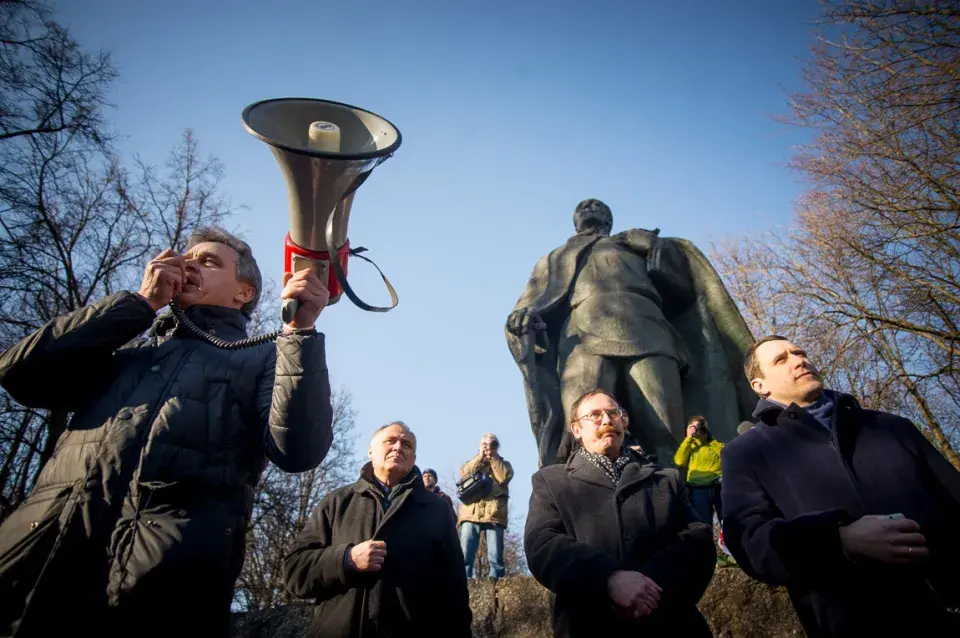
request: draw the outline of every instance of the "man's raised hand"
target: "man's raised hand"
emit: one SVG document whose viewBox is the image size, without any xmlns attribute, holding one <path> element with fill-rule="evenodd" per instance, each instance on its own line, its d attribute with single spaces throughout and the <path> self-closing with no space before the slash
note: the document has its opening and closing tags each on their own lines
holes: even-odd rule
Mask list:
<svg viewBox="0 0 960 638">
<path fill-rule="evenodd" d="M 292 329 L 307 329 L 313 327 L 319 315 L 329 301 L 330 294 L 328 289 L 320 280 L 313 268 L 298 271 L 294 273 L 286 272 L 283 276 L 283 290 L 281 294 L 281 299 L 297 299 L 299 303 L 295 316 L 286 326 Z"/>
<path fill-rule="evenodd" d="M 166 249 L 158 255 L 147 264 L 138 294 L 148 303 L 155 312 L 168 304 L 181 293 L 186 276 L 184 258 L 171 249 Z"/>
</svg>

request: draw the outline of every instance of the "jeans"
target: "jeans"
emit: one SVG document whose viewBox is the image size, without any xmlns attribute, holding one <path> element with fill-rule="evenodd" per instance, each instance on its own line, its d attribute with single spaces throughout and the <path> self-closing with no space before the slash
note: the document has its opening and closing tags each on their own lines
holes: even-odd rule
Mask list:
<svg viewBox="0 0 960 638">
<path fill-rule="evenodd" d="M 719 483 L 707 486 L 696 486 L 688 485 L 687 488 L 690 495 L 690 504 L 704 522 L 711 525 L 713 524 L 713 514 L 716 510 L 718 520 L 722 523 L 722 507 Z"/>
<path fill-rule="evenodd" d="M 503 555 L 505 526 L 494 523 L 479 523 L 463 521 L 460 527 L 460 538 L 465 564 L 466 578 L 474 578 L 474 564 L 476 553 L 479 543 L 481 530 L 486 533 L 487 556 L 489 567 L 489 576 L 493 578 L 500 578 L 504 576 L 504 564 Z"/>
</svg>

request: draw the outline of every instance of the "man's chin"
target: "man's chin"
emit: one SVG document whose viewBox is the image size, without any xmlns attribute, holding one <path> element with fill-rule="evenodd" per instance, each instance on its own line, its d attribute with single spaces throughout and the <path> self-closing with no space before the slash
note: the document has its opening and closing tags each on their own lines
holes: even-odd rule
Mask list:
<svg viewBox="0 0 960 638">
<path fill-rule="evenodd" d="M 600 447 L 602 447 L 605 453 L 606 453 L 612 450 L 618 450 L 621 446 L 623 441 L 622 437 L 610 436 L 606 437 L 602 437 L 598 442 Z"/>
<path fill-rule="evenodd" d="M 173 302 L 182 309 L 185 309 L 199 303 L 200 299 L 199 295 L 188 292 L 189 293 L 184 293 L 174 298 Z"/>
<path fill-rule="evenodd" d="M 808 395 L 811 394 L 818 395 L 822 391 L 824 386 L 821 380 L 820 380 L 815 377 L 807 377 L 803 379 L 802 378 L 804 389 Z"/>
<path fill-rule="evenodd" d="M 391 472 L 400 472 L 406 469 L 406 464 L 401 461 L 387 460 L 384 466 Z M 406 470 L 409 471 L 409 469 Z"/>
<path fill-rule="evenodd" d="M 795 392 L 780 399 L 775 399 L 771 396 L 770 398 L 781 403 L 788 405 L 792 402 L 803 404 L 811 403 L 817 401 L 823 392 L 824 386 L 822 382 L 813 378 L 800 379 L 807 382 L 798 384 Z"/>
</svg>

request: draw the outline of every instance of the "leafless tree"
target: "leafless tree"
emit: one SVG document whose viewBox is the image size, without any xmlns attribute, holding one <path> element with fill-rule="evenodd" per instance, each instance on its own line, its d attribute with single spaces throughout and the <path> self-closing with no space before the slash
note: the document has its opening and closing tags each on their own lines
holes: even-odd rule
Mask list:
<svg viewBox="0 0 960 638">
<path fill-rule="evenodd" d="M 357 480 L 361 464 L 355 452 L 355 412 L 349 392 L 340 388 L 333 395 L 334 418 L 333 423 L 334 438 L 331 449 L 322 463 L 316 469 L 297 474 L 286 474 L 270 464 L 265 470 L 258 485 L 251 523 L 247 533 L 247 549 L 244 566 L 235 588 L 235 600 L 243 610 L 261 609 L 294 601 L 286 590 L 283 579 L 283 558 L 290 545 L 328 491 Z"/>
<path fill-rule="evenodd" d="M 792 166 L 815 185 L 800 204 L 825 222 L 841 217 L 846 233 L 837 237 L 838 247 L 877 272 L 880 293 L 889 300 L 884 313 L 853 307 L 849 312 L 875 322 L 879 328 L 891 328 L 919 336 L 947 365 L 953 365 L 960 336 L 957 323 L 960 298 L 960 94 L 960 11 L 955 3 L 907 1 L 880 3 L 864 0 L 825 3 L 825 26 L 805 74 L 807 91 L 793 95 L 793 122 L 816 132 L 813 143 L 801 149 Z M 838 27 L 844 27 L 843 35 L 832 40 L 828 35 Z"/>
<path fill-rule="evenodd" d="M 32 478 L 32 470 L 29 456 L 32 451 L 39 450 L 42 444 L 42 430 L 35 426 L 43 420 L 43 415 L 35 411 L 19 405 L 4 393 L 0 393 L 0 424 L 3 448 L 6 453 L 0 466 L 0 484 L 6 487 L 0 495 L 0 520 L 4 519 L 26 495 Z"/>
<path fill-rule="evenodd" d="M 116 70 L 107 52 L 85 52 L 62 26 L 53 19 L 50 9 L 45 3 L 31 0 L 5 1 L 0 2 L 0 117 L 0 141 L 6 142 L 17 139 L 22 141 L 39 136 L 66 134 L 83 138 L 88 142 L 105 142 L 103 109 L 106 105 L 105 89 L 116 76 Z"/>
<path fill-rule="evenodd" d="M 166 173 L 159 177 L 157 168 L 145 162 L 138 155 L 134 160 L 136 178 L 124 193 L 124 200 L 134 213 L 148 222 L 149 236 L 157 249 L 172 248 L 178 252 L 182 252 L 191 231 L 199 226 L 219 224 L 235 210 L 220 188 L 225 172 L 222 161 L 216 156 L 201 157 L 199 145 L 192 131 L 187 128 L 180 141 L 170 153 L 165 164 Z"/>
<path fill-rule="evenodd" d="M 55 20 L 45 4 L 28 0 L 23 2 L 0 2 L 0 274 L 0 351 L 52 319 L 122 289 L 135 289 L 148 257 L 201 222 L 218 221 L 230 211 L 216 189 L 222 169 L 218 160 L 200 158 L 194 137 L 188 131 L 171 156 L 169 174 L 161 179 L 141 161 L 139 175 L 131 175 L 112 150 L 105 121 L 106 93 L 117 72 L 106 52 L 87 53 Z M 68 413 L 42 413 L 17 406 L 5 395 L 0 397 L 0 516 L 22 500 L 67 423 Z M 182 193 L 173 210 L 162 196 L 147 198 L 150 193 Z M 160 230 L 170 227 L 178 231 L 164 235 Z"/>
<path fill-rule="evenodd" d="M 801 198 L 793 227 L 715 247 L 715 258 L 758 335 L 774 331 L 791 334 L 815 352 L 835 386 L 856 393 L 868 406 L 897 411 L 911 418 L 955 466 L 960 467 L 956 450 L 960 420 L 960 328 L 960 170 L 960 12 L 954 2 L 826 0 L 817 43 L 804 73 L 805 90 L 791 96 L 792 115 L 789 121 L 814 133 L 811 143 L 799 149 L 792 165 L 812 186 Z"/>
<path fill-rule="evenodd" d="M 261 295 L 259 303 L 252 313 L 247 324 L 247 335 L 254 336 L 269 333 L 280 329 L 282 325 L 279 293 L 273 279 L 263 278 Z"/>
</svg>

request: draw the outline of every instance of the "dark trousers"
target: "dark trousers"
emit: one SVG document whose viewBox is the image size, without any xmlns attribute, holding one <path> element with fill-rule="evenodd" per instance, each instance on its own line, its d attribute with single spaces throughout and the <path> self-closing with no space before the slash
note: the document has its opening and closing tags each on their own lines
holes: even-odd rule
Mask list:
<svg viewBox="0 0 960 638">
<path fill-rule="evenodd" d="M 716 512 L 718 521 L 722 522 L 722 508 L 720 483 L 715 483 L 705 486 L 686 485 L 689 493 L 691 505 L 703 521 L 711 525 L 713 524 L 713 513 Z"/>
</svg>

